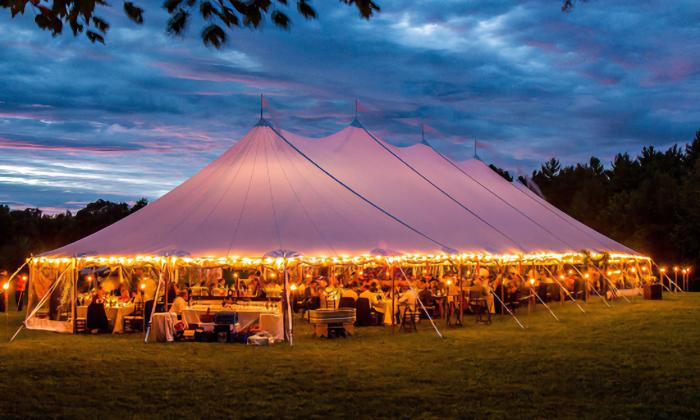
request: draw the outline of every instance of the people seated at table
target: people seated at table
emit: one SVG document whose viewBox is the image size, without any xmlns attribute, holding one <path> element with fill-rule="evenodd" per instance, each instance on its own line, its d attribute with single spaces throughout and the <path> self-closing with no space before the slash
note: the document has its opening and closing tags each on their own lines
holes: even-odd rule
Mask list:
<svg viewBox="0 0 700 420">
<path fill-rule="evenodd" d="M 405 285 L 401 290 L 401 294 L 398 300 L 399 307 L 408 307 L 412 310 L 415 311 L 416 306 L 418 297 L 418 292 L 414 289 Z"/>
<path fill-rule="evenodd" d="M 210 294 L 213 296 L 222 297 L 220 296 L 225 296 L 227 292 L 225 283 L 223 279 L 219 279 L 216 284 L 211 290 Z"/>
<path fill-rule="evenodd" d="M 167 293 L 168 301 L 172 302 L 178 295 L 180 291 L 176 283 L 171 281 L 168 285 L 168 291 Z"/>
<path fill-rule="evenodd" d="M 179 318 L 182 314 L 183 310 L 187 308 L 187 290 L 181 290 L 178 295 L 173 301 L 170 310 L 170 312 L 178 314 Z"/>
<path fill-rule="evenodd" d="M 357 301 L 358 297 L 356 290 L 358 287 L 357 283 L 352 282 L 349 286 L 341 288 L 340 297 L 343 298 L 348 297 L 354 299 L 352 300 Z"/>
<path fill-rule="evenodd" d="M 520 298 L 521 294 L 519 286 L 516 281 L 510 281 L 506 287 L 505 294 L 505 301 L 506 305 L 513 307 L 514 306 L 518 306 L 520 302 Z"/>
<path fill-rule="evenodd" d="M 120 287 L 120 293 L 118 299 L 119 303 L 128 303 L 132 301 L 132 297 L 126 284 L 122 284 Z"/>
<path fill-rule="evenodd" d="M 266 297 L 266 294 L 261 285 L 259 277 L 257 275 L 253 275 L 250 279 L 247 286 L 249 295 L 254 298 L 262 299 Z"/>
<path fill-rule="evenodd" d="M 89 331 L 94 334 L 101 332 L 108 332 L 109 328 L 109 324 L 104 305 L 104 289 L 99 285 L 96 289 L 91 302 L 88 306 L 86 324 Z"/>
<path fill-rule="evenodd" d="M 475 294 L 473 295 L 477 295 L 482 298 L 483 298 L 489 295 L 489 293 L 487 287 L 483 285 L 484 281 L 480 278 L 477 278 L 472 285 L 469 290 L 470 295 Z"/>
</svg>

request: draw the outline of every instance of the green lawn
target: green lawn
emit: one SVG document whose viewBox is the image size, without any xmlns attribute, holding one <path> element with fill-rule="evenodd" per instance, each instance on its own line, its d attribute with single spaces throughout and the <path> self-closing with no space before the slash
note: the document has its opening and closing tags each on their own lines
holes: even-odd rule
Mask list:
<svg viewBox="0 0 700 420">
<path fill-rule="evenodd" d="M 574 305 L 552 305 L 562 320 L 556 323 L 539 305 L 534 314 L 520 314 L 528 329 L 522 332 L 509 317 L 497 318 L 491 326 L 475 325 L 469 317 L 462 329 L 443 329 L 445 339 L 438 339 L 425 321 L 417 334 L 393 333 L 391 328 L 361 328 L 353 338 L 331 340 L 313 339 L 307 325 L 297 321 L 297 343 L 293 349 L 284 344 L 262 349 L 233 344 L 202 343 L 144 344 L 139 336 L 74 336 L 24 330 L 15 342 L 0 344 L 0 417 L 38 415 L 93 417 L 202 417 L 300 417 L 484 417 L 700 417 L 700 295 L 666 296 L 664 301 L 617 302 L 611 309 L 598 302 L 588 304 L 584 315 Z M 19 315 L 0 315 L 1 337 L 8 337 L 18 324 Z"/>
</svg>

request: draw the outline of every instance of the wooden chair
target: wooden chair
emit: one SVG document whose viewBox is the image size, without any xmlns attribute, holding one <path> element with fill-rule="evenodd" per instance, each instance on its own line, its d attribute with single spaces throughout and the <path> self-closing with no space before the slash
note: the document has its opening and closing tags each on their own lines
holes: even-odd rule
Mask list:
<svg viewBox="0 0 700 420">
<path fill-rule="evenodd" d="M 338 308 L 355 308 L 356 304 L 355 300 L 351 297 L 341 297 L 340 299 Z"/>
<path fill-rule="evenodd" d="M 436 316 L 435 314 L 437 307 L 434 299 L 431 292 L 427 290 L 424 290 L 419 293 L 419 298 L 425 308 L 425 311 L 420 310 L 419 313 L 420 318 L 427 317 L 427 313 L 432 317 Z"/>
<path fill-rule="evenodd" d="M 479 291 L 470 291 L 469 296 L 469 305 L 470 311 L 476 315 L 476 322 L 480 323 L 491 324 L 491 316 L 490 312 L 488 308 L 488 304 L 487 300 L 483 297 Z M 484 319 L 484 315 L 486 315 L 486 319 Z"/>
<path fill-rule="evenodd" d="M 376 311 L 371 307 L 369 299 L 365 298 L 358 298 L 356 305 L 356 313 L 357 315 L 356 326 L 368 326 L 377 324 L 377 320 Z"/>
<path fill-rule="evenodd" d="M 87 326 L 87 306 L 80 306 L 76 308 L 76 318 L 75 323 L 76 329 L 76 333 L 88 333 Z"/>
<path fill-rule="evenodd" d="M 144 330 L 144 308 L 142 303 L 136 303 L 134 310 L 131 314 L 123 317 L 124 327 L 124 332 L 140 332 Z"/>
<path fill-rule="evenodd" d="M 88 332 L 87 327 L 87 319 L 83 317 L 76 317 L 75 325 L 76 327 L 76 333 L 86 333 Z"/>
<path fill-rule="evenodd" d="M 417 332 L 416 319 L 420 317 L 420 313 L 415 306 L 406 305 L 404 306 L 400 324 L 400 330 L 407 332 Z"/>
</svg>

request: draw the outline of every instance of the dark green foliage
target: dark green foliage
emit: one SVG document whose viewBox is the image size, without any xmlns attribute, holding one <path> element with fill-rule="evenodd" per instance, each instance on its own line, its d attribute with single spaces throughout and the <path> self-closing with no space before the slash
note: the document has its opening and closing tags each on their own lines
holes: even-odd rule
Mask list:
<svg viewBox="0 0 700 420">
<path fill-rule="evenodd" d="M 205 45 L 220 48 L 227 41 L 227 35 L 224 29 L 242 25 L 248 28 L 257 29 L 267 20 L 277 27 L 288 29 L 292 23 L 288 13 L 290 6 L 287 0 L 165 0 L 162 6 L 170 15 L 165 30 L 172 35 L 183 35 L 193 15 L 198 14 L 204 22 L 201 37 Z M 110 26 L 104 19 L 94 16 L 95 9 L 99 6 L 104 8 L 110 6 L 105 0 L 0 0 L 0 8 L 9 9 L 12 18 L 24 14 L 28 5 L 34 15 L 37 27 L 50 32 L 55 37 L 62 33 L 64 24 L 68 24 L 75 36 L 84 32 L 91 42 L 105 43 L 105 36 Z M 369 19 L 380 11 L 380 6 L 371 0 L 339 0 L 343 4 L 355 6 L 362 18 Z M 131 21 L 141 25 L 144 21 L 144 9 L 132 1 L 124 1 L 123 6 L 124 12 Z M 309 0 L 297 0 L 295 9 L 304 19 L 315 19 L 318 15 Z"/>
<path fill-rule="evenodd" d="M 490 168 L 497 173 L 502 177 L 508 181 L 511 182 L 513 181 L 513 178 L 508 171 L 496 166 L 493 164 L 489 164 Z"/>
<path fill-rule="evenodd" d="M 609 170 L 604 169 L 599 159 L 592 157 L 588 163 L 562 167 L 554 157 L 542 165 L 541 169 L 533 173 L 533 178 L 549 201 L 567 213 L 619 241 L 647 254 L 662 262 L 700 265 L 700 202 L 700 130 L 691 143 L 684 148 L 674 146 L 665 151 L 658 151 L 652 146 L 644 147 L 639 156 L 632 158 L 627 154 L 616 155 Z"/>
<path fill-rule="evenodd" d="M 115 203 L 103 200 L 99 200 L 89 204 L 74 215 L 70 212 L 54 215 L 44 215 L 40 209 L 30 208 L 22 210 L 11 210 L 8 206 L 0 205 L 0 269 L 13 270 L 23 263 L 25 258 L 33 254 L 36 255 L 49 250 L 54 249 L 87 236 L 117 221 L 147 205 L 147 200 L 143 197 L 131 207 L 125 203 Z"/>
</svg>

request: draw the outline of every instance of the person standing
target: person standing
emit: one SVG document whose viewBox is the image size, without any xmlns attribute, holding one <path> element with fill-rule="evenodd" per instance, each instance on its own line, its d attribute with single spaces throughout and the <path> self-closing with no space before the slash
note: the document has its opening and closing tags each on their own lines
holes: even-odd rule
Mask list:
<svg viewBox="0 0 700 420">
<path fill-rule="evenodd" d="M 25 290 L 26 290 L 27 276 L 26 274 L 22 274 L 17 277 L 15 284 L 15 299 L 18 311 L 21 311 L 23 308 L 23 298 Z"/>
<path fill-rule="evenodd" d="M 8 278 L 7 279 L 8 273 L 4 270 L 0 270 L 0 286 L 3 288 L 0 288 L 0 312 L 6 312 L 10 309 L 8 307 L 9 305 L 8 297 L 9 291 L 9 284 L 6 285 Z"/>
</svg>

